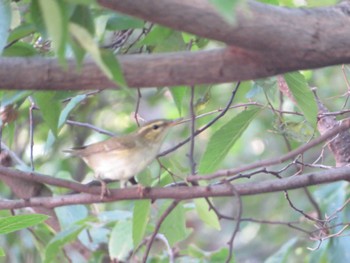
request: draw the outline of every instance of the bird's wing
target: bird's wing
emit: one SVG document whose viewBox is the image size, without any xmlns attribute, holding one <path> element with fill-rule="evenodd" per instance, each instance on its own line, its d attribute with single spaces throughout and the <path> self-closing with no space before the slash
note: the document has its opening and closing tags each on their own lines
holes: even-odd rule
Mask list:
<svg viewBox="0 0 350 263">
<path fill-rule="evenodd" d="M 92 144 L 86 146 L 78 147 L 63 151 L 73 155 L 83 157 L 95 154 L 97 153 L 110 152 L 117 149 L 128 149 L 132 148 L 136 146 L 136 144 L 134 140 L 121 140 L 117 137 L 113 137 L 105 141 Z"/>
</svg>

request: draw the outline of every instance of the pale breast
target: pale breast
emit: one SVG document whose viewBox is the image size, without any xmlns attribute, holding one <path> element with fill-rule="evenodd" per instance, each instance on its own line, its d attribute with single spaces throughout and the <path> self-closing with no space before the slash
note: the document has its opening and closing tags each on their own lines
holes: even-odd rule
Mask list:
<svg viewBox="0 0 350 263">
<path fill-rule="evenodd" d="M 159 151 L 159 147 L 143 147 L 142 151 L 137 151 L 132 154 L 126 154 L 126 152 L 114 151 L 102 156 L 99 154 L 95 155 L 95 154 L 87 156 L 83 158 L 86 163 L 93 169 L 97 178 L 102 179 L 120 180 L 122 181 L 127 180 L 136 175 L 147 167 L 155 158 Z"/>
</svg>

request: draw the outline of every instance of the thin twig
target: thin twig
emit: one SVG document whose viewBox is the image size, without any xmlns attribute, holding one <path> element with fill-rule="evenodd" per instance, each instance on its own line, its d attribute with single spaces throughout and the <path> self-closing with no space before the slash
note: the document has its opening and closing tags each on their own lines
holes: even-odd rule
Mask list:
<svg viewBox="0 0 350 263">
<path fill-rule="evenodd" d="M 36 106 L 34 101 L 32 97 L 30 95 L 29 98 L 31 105 L 29 109 L 29 128 L 30 146 L 30 159 L 31 169 L 33 172 L 35 168 L 34 167 L 33 153 L 34 141 L 34 127 L 33 112 L 35 109 L 39 109 Z"/>
<path fill-rule="evenodd" d="M 136 122 L 138 127 L 140 127 L 140 124 L 138 116 L 139 109 L 142 96 L 140 88 L 137 88 L 137 93 L 138 95 L 136 105 L 134 116 Z"/>
<path fill-rule="evenodd" d="M 280 164 L 292 158 L 294 158 L 300 154 L 327 140 L 332 137 L 335 136 L 341 132 L 350 128 L 350 119 L 346 119 L 339 126 L 328 131 L 319 137 L 282 156 L 276 158 L 268 159 L 263 161 L 257 162 L 244 166 L 236 168 L 223 170 L 218 171 L 212 174 L 206 175 L 202 175 L 190 176 L 186 179 L 189 181 L 204 180 L 211 180 L 216 178 L 225 177 L 241 173 L 241 172 L 259 168 L 261 167 L 265 167 L 273 165 Z"/>
<path fill-rule="evenodd" d="M 115 136 L 115 134 L 111 132 L 100 128 L 88 123 L 85 123 L 71 120 L 67 120 L 66 122 L 67 124 L 81 127 L 85 127 L 93 130 L 99 133 L 104 134 L 110 136 Z"/>
<path fill-rule="evenodd" d="M 195 140 L 195 122 L 196 118 L 194 106 L 195 87 L 193 86 L 191 86 L 190 109 L 191 120 L 190 131 L 190 142 L 189 157 L 191 172 L 192 176 L 196 174 L 196 164 L 194 160 L 194 156 Z"/>
<path fill-rule="evenodd" d="M 237 201 L 238 205 L 236 206 L 238 210 L 238 214 L 236 217 L 236 221 L 237 221 L 231 237 L 228 243 L 229 247 L 229 254 L 226 260 L 226 263 L 229 263 L 231 259 L 233 254 L 233 250 L 234 240 L 239 230 L 241 219 L 243 211 L 243 207 L 241 198 L 239 194 L 235 189 L 233 185 L 232 188 L 233 195 L 237 198 Z"/>
<path fill-rule="evenodd" d="M 168 208 L 167 208 L 159 219 L 156 225 L 155 229 L 152 234 L 147 244 L 145 253 L 142 260 L 143 263 L 146 263 L 151 247 L 156 236 L 163 222 L 166 218 L 172 211 L 176 207 L 179 202 L 180 201 L 174 200 Z"/>
<path fill-rule="evenodd" d="M 232 93 L 228 103 L 227 104 L 223 111 L 217 116 L 203 127 L 202 128 L 195 131 L 194 135 L 196 136 L 204 131 L 211 126 L 222 117 L 225 115 L 232 103 L 236 93 L 239 87 L 241 82 L 239 82 L 241 81 L 237 82 L 236 86 Z M 176 150 L 182 146 L 187 143 L 191 140 L 191 137 L 189 137 L 175 146 L 159 154 L 158 157 L 160 156 L 164 156 Z"/>
</svg>

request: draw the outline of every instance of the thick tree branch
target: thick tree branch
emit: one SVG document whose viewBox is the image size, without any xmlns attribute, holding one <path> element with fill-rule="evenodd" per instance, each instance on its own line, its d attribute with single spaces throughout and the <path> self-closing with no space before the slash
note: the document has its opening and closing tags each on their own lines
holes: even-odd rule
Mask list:
<svg viewBox="0 0 350 263">
<path fill-rule="evenodd" d="M 218 197 L 231 196 L 234 194 L 232 190 L 232 185 L 226 183 L 212 186 L 197 186 L 189 188 L 185 186 L 162 188 L 145 188 L 141 194 L 140 189 L 136 188 L 115 189 L 111 191 L 111 195 L 101 200 L 99 194 L 88 194 L 84 193 L 78 194 L 49 197 L 36 197 L 24 200 L 4 200 L 0 201 L 0 209 L 17 209 L 27 207 L 35 207 L 40 206 L 50 208 L 61 206 L 76 204 L 89 204 L 101 202 L 111 202 L 123 200 L 130 200 L 149 199 L 153 200 L 160 199 L 168 199 L 183 200 L 207 197 Z M 334 182 L 344 180 L 350 180 L 350 167 L 344 167 L 320 172 L 316 172 L 280 179 L 269 180 L 261 182 L 234 184 L 235 192 L 241 196 L 262 194 L 295 189 L 315 185 Z M 100 190 L 100 187 L 93 187 L 92 190 Z"/>
<path fill-rule="evenodd" d="M 227 24 L 205 0 L 188 1 L 174 0 L 159 1 L 153 0 L 142 1 L 138 0 L 117 1 L 113 0 L 99 0 L 100 4 L 118 11 L 133 15 L 177 29 L 225 42 L 232 46 L 222 49 L 193 52 L 187 51 L 174 53 L 126 55 L 118 57 L 129 87 L 153 87 L 220 83 L 259 78 L 270 76 L 296 70 L 316 68 L 333 65 L 350 63 L 350 16 L 350 5 L 348 1 L 332 7 L 308 9 L 291 9 L 263 4 L 250 1 L 247 8 L 240 8 L 237 12 L 237 24 L 233 26 Z M 80 71 L 76 70 L 75 61 L 68 61 L 68 69 L 64 70 L 60 67 L 55 59 L 39 58 L 0 58 L 0 89 L 14 89 L 77 90 L 117 88 L 115 84 L 106 78 L 91 60 L 86 61 Z M 19 76 L 26 81 L 19 81 Z"/>
<path fill-rule="evenodd" d="M 264 51 L 273 50 L 277 52 L 295 51 L 304 53 L 306 58 L 313 55 L 313 51 L 317 50 L 326 54 L 332 49 L 348 53 L 347 47 L 350 42 L 349 29 L 348 25 L 350 21 L 350 2 L 344 2 L 333 7 L 310 8 L 289 8 L 265 4 L 254 1 L 249 1 L 236 10 L 236 14 L 232 14 L 236 20 L 236 25 L 227 24 L 224 20 L 207 0 L 186 1 L 178 0 L 165 0 L 161 1 L 153 0 L 97 0 L 101 5 L 116 11 L 131 15 L 181 31 L 185 31 L 200 36 L 212 39 L 243 48 Z"/>
<path fill-rule="evenodd" d="M 173 53 L 128 55 L 118 56 L 119 60 L 129 87 L 157 87 L 181 85 L 212 84 L 262 78 L 296 70 L 316 68 L 326 66 L 350 63 L 350 49 L 345 52 L 341 52 L 334 50 L 329 50 L 327 54 L 316 51 L 312 51 L 313 56 L 305 60 L 305 53 L 295 52 L 280 53 L 271 51 L 252 51 L 233 47 L 213 50 L 192 52 L 188 51 Z M 87 60 L 79 71 L 73 59 L 68 61 L 68 69 L 64 70 L 54 58 L 13 58 L 0 58 L 0 89 L 31 90 L 84 90 L 118 88 L 113 82 L 109 80 L 91 60 Z"/>
</svg>

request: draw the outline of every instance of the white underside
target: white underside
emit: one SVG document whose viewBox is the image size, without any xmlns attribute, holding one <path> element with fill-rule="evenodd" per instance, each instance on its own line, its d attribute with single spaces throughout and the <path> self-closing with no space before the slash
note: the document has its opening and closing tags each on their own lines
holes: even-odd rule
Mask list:
<svg viewBox="0 0 350 263">
<path fill-rule="evenodd" d="M 136 175 L 147 167 L 155 158 L 159 150 L 158 146 L 153 148 L 149 147 L 145 149 L 145 155 L 142 151 L 136 154 L 130 154 L 126 157 L 124 152 L 121 153 L 117 151 L 111 152 L 106 156 L 101 157 L 97 155 L 89 156 L 83 159 L 94 170 L 96 179 L 106 179 L 124 181 L 128 181 L 132 177 Z M 134 165 L 130 165 L 131 162 Z M 100 159 L 103 158 L 103 160 Z"/>
</svg>

